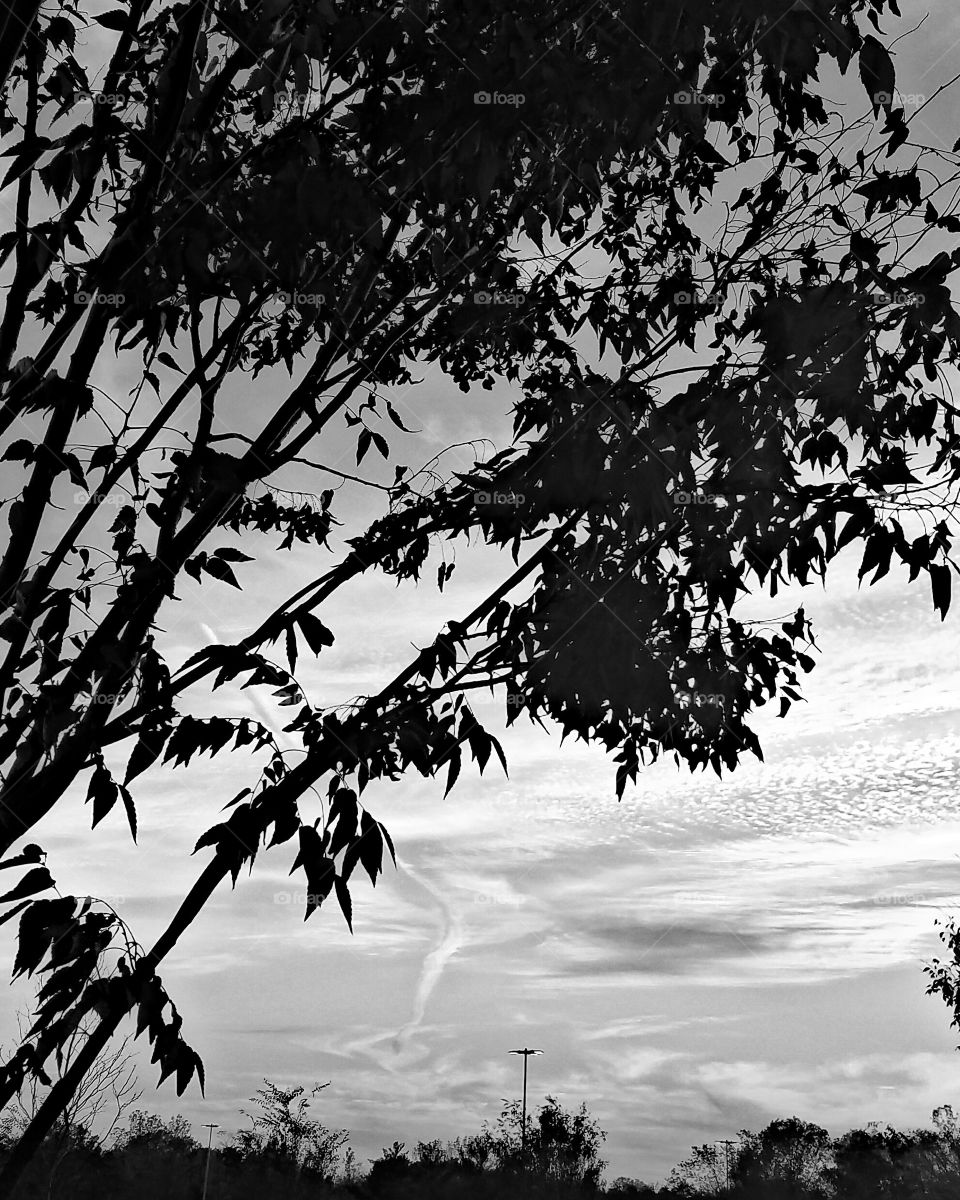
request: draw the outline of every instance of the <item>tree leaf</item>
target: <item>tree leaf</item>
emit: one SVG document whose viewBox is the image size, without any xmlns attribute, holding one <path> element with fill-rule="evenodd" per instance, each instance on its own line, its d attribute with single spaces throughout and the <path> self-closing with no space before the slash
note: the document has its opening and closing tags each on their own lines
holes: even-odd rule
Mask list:
<svg viewBox="0 0 960 1200">
<path fill-rule="evenodd" d="M 358 841 L 361 864 L 367 872 L 371 880 L 371 884 L 375 887 L 378 874 L 382 871 L 383 840 L 379 824 L 366 811 L 362 814 L 361 823 L 361 833 Z"/>
<path fill-rule="evenodd" d="M 405 426 L 390 401 L 386 400 L 385 402 L 388 415 L 393 423 L 402 431 L 406 433 L 413 433 L 415 431 Z"/>
<path fill-rule="evenodd" d="M 325 647 L 334 645 L 334 635 L 323 623 L 319 618 L 309 612 L 302 612 L 297 615 L 296 620 L 312 652 L 318 656 Z"/>
<path fill-rule="evenodd" d="M 933 604 L 936 611 L 940 612 L 942 621 L 946 618 L 951 603 L 951 572 L 948 565 L 932 563 L 929 568 Z"/>
<path fill-rule="evenodd" d="M 133 779 L 151 766 L 162 752 L 171 731 L 166 725 L 142 732 L 129 758 L 123 782 L 124 786 L 128 785 Z"/>
<path fill-rule="evenodd" d="M 4 903 L 18 900 L 54 886 L 54 881 L 47 867 L 36 867 L 28 872 L 13 889 L 0 896 L 0 903 Z"/>
<path fill-rule="evenodd" d="M 859 67 L 861 80 L 870 98 L 875 117 L 882 106 L 887 113 L 891 111 L 895 88 L 895 69 L 889 54 L 881 42 L 871 34 L 864 36 L 859 55 Z"/>
<path fill-rule="evenodd" d="M 231 567 L 226 562 L 219 558 L 208 557 L 202 566 L 202 570 L 213 577 L 226 582 L 237 589 L 242 590 Z"/>
<path fill-rule="evenodd" d="M 459 777 L 461 766 L 461 752 L 458 745 L 450 752 L 449 759 L 449 763 L 444 798 L 447 796 Z"/>
<path fill-rule="evenodd" d="M 368 450 L 372 440 L 372 433 L 368 428 L 364 427 L 360 433 L 357 444 L 356 461 L 358 466 Z"/>
<path fill-rule="evenodd" d="M 120 785 L 119 790 L 120 796 L 123 802 L 131 833 L 134 842 L 136 843 L 137 837 L 137 819 L 135 805 L 131 794 L 126 786 Z"/>
<path fill-rule="evenodd" d="M 93 18 L 93 20 L 103 27 L 114 31 L 121 32 L 125 30 L 130 18 L 128 12 L 122 9 L 114 9 Z"/>
<path fill-rule="evenodd" d="M 352 901 L 346 881 L 339 876 L 335 876 L 334 883 L 338 901 L 351 933 L 353 933 L 352 920 Z"/>
<path fill-rule="evenodd" d="M 89 785 L 86 801 L 93 802 L 92 828 L 96 827 L 103 818 L 110 812 L 118 797 L 118 788 L 110 772 L 104 765 L 101 759 L 96 766 Z"/>
</svg>

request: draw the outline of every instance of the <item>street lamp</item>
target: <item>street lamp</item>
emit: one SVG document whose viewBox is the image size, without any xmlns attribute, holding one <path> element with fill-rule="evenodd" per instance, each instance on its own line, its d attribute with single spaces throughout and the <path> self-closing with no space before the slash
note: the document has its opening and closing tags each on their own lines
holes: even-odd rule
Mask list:
<svg viewBox="0 0 960 1200">
<path fill-rule="evenodd" d="M 539 1049 L 522 1048 L 509 1051 L 511 1053 L 523 1056 L 523 1088 L 521 1141 L 522 1139 L 522 1170 L 526 1171 L 526 1109 L 527 1087 L 527 1065 L 529 1056 L 544 1053 Z"/>
<path fill-rule="evenodd" d="M 209 1174 L 213 1131 L 221 1127 L 217 1124 L 204 1124 L 203 1127 L 210 1129 L 206 1158 L 202 1192 L 202 1200 L 206 1200 Z"/>
<path fill-rule="evenodd" d="M 725 1150 L 725 1166 L 726 1188 L 730 1191 L 730 1147 L 739 1144 L 739 1139 L 735 1140 L 727 1139 L 718 1139 L 716 1143 L 724 1146 Z"/>
</svg>

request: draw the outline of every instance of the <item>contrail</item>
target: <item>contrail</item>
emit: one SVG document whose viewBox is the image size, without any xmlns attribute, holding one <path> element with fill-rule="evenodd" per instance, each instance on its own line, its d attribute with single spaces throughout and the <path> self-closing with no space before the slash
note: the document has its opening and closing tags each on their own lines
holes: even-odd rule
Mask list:
<svg viewBox="0 0 960 1200">
<path fill-rule="evenodd" d="M 434 898 L 443 915 L 443 927 L 439 941 L 426 955 L 421 970 L 413 1005 L 413 1012 L 410 1019 L 398 1032 L 393 1040 L 392 1047 L 395 1053 L 399 1053 L 407 1046 L 412 1035 L 423 1022 L 427 1003 L 441 976 L 446 965 L 463 945 L 462 925 L 441 891 L 405 863 L 402 870 Z"/>
<path fill-rule="evenodd" d="M 463 944 L 462 924 L 448 904 L 444 894 L 427 879 L 405 863 L 401 864 L 398 859 L 398 867 L 410 878 L 433 897 L 443 917 L 443 928 L 438 942 L 426 955 L 421 970 L 414 999 L 411 1019 L 394 1035 L 391 1048 L 398 1054 L 406 1048 L 413 1034 L 423 1022 L 427 1004 L 447 964 Z M 246 697 L 268 727 L 275 725 L 275 718 L 269 714 L 258 696 L 251 690 Z M 200 627 L 210 642 L 220 644 L 222 640 L 208 624 L 202 622 Z M 293 745 L 293 739 L 279 731 L 276 737 Z"/>
</svg>

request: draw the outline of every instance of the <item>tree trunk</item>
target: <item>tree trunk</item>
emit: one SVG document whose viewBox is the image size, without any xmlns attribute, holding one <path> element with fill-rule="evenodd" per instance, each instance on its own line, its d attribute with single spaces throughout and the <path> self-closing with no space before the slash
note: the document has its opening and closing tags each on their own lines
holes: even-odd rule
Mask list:
<svg viewBox="0 0 960 1200">
<path fill-rule="evenodd" d="M 27 35 L 32 29 L 41 6 L 39 0 L 10 0 L 3 7 L 3 14 L 0 18 L 0 89 L 5 86 L 12 68 L 20 54 Z"/>
</svg>

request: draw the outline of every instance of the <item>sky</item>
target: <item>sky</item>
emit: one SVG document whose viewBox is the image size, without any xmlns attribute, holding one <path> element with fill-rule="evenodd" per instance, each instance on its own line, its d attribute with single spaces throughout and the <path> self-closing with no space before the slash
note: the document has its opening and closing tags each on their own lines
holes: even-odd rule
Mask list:
<svg viewBox="0 0 960 1200">
<path fill-rule="evenodd" d="M 331 1081 L 312 1111 L 329 1125 L 347 1129 L 361 1162 L 390 1144 L 474 1133 L 520 1092 L 521 1062 L 507 1051 L 523 1045 L 544 1049 L 530 1064 L 530 1105 L 550 1094 L 572 1109 L 584 1102 L 606 1132 L 607 1177 L 662 1178 L 690 1147 L 795 1114 L 838 1133 L 875 1119 L 906 1127 L 925 1124 L 939 1104 L 960 1105 L 956 1042 L 943 1001 L 926 995 L 922 963 L 938 953 L 935 919 L 960 909 L 960 705 L 957 608 L 941 623 L 923 581 L 907 587 L 905 571 L 860 588 L 855 556 L 837 562 L 825 591 L 817 585 L 751 601 L 748 615 L 787 615 L 801 602 L 814 621 L 820 652 L 799 704 L 784 721 L 764 712 L 757 720 L 766 762 L 748 761 L 723 780 L 658 763 L 616 802 L 612 766 L 603 754 L 520 722 L 502 734 L 510 778 L 491 763 L 482 779 L 467 765 L 453 793 L 416 775 L 365 792 L 367 805 L 389 828 L 399 855 L 373 890 L 360 878 L 354 891 L 354 936 L 331 903 L 303 924 L 303 885 L 287 876 L 295 851 L 288 845 L 260 855 L 252 875 L 218 894 L 163 967 L 162 977 L 207 1068 L 207 1095 L 152 1089 L 156 1073 L 142 1053 L 143 1108 L 235 1129 L 241 1107 L 266 1078 L 287 1084 Z M 147 772 L 136 784 L 141 836 L 134 847 L 118 810 L 91 834 L 82 790 L 35 832 L 63 889 L 109 899 L 147 945 L 166 924 L 206 857 L 189 857 L 196 839 L 252 775 L 243 753 Z M 312 698 L 338 701 L 386 683 L 450 617 L 463 615 L 503 566 L 496 554 L 473 547 L 440 597 L 429 578 L 417 589 L 366 576 L 322 611 L 338 641 L 298 673 Z M 211 580 L 165 612 L 163 644 L 174 664 L 211 640 L 230 642 L 338 557 L 346 527 L 330 552 L 306 548 L 274 555 L 275 538 L 244 541 L 266 557 L 242 568 L 243 594 Z M 420 384 L 390 393 L 397 410 L 423 431 L 417 437 L 391 436 L 402 461 L 417 465 L 448 444 L 484 435 L 505 439 L 512 391 L 504 385 L 465 400 L 453 385 L 428 372 Z M 901 49 L 897 62 L 902 92 L 928 95 L 959 57 L 960 16 L 943 7 Z M 197 691 L 194 712 L 262 716 L 265 700 Z M 256 425 L 257 393 L 240 389 L 231 421 Z M 477 716 L 495 733 L 502 727 L 502 704 L 474 695 Z M 953 142 L 948 105 L 931 113 L 928 134 Z M 376 510 L 374 493 L 350 498 L 352 524 Z M 20 983 L 0 1021 L 6 1041 L 14 1007 L 31 992 Z M 102 386 L 118 389 L 128 381 L 121 365 L 103 368 Z M 329 463 L 350 471 L 353 452 L 345 438 Z M 300 473 L 289 482 L 316 491 L 330 483 Z"/>
</svg>

